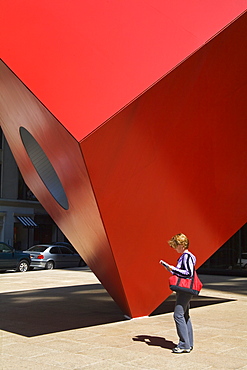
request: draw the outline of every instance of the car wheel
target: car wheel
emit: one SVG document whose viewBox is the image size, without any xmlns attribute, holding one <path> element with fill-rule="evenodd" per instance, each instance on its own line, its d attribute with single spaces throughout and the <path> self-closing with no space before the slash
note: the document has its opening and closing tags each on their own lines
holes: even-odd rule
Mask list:
<svg viewBox="0 0 247 370">
<path fill-rule="evenodd" d="M 83 267 L 87 265 L 86 264 L 84 260 L 82 258 L 79 263 L 79 267 Z"/>
<path fill-rule="evenodd" d="M 21 260 L 18 265 L 16 269 L 17 272 L 25 272 L 29 270 L 29 262 L 25 260 Z"/>
<path fill-rule="evenodd" d="M 54 262 L 52 261 L 48 261 L 45 266 L 45 269 L 52 270 L 50 269 L 54 269 Z"/>
</svg>

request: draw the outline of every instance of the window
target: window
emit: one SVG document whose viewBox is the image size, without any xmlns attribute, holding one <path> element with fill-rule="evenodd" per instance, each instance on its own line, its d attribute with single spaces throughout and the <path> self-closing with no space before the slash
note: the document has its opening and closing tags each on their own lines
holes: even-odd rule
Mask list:
<svg viewBox="0 0 247 370">
<path fill-rule="evenodd" d="M 28 249 L 29 251 L 38 252 L 42 253 L 43 252 L 47 249 L 47 246 L 37 245 L 35 246 L 34 246 Z"/>
<path fill-rule="evenodd" d="M 61 254 L 60 249 L 57 247 L 52 247 L 50 250 L 50 254 Z"/>
<path fill-rule="evenodd" d="M 68 248 L 64 247 L 60 247 L 60 248 L 62 252 L 62 254 L 73 254 L 72 251 L 71 252 Z"/>
<path fill-rule="evenodd" d="M 0 243 L 0 253 L 12 253 L 12 248 L 6 244 L 4 243 Z"/>
</svg>

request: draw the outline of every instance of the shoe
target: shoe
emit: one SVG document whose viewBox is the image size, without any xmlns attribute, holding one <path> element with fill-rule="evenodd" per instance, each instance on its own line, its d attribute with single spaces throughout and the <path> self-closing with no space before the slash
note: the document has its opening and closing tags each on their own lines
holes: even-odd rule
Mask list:
<svg viewBox="0 0 247 370">
<path fill-rule="evenodd" d="M 191 349 L 185 349 L 177 347 L 176 347 L 172 349 L 172 352 L 175 353 L 190 353 Z"/>
<path fill-rule="evenodd" d="M 191 346 L 190 349 L 191 352 L 193 350 L 193 346 Z"/>
</svg>

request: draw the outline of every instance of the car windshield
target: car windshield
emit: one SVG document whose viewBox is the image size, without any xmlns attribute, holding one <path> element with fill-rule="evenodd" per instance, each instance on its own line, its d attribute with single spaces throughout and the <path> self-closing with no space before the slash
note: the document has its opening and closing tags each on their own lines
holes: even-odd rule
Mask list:
<svg viewBox="0 0 247 370">
<path fill-rule="evenodd" d="M 28 251 L 43 252 L 49 247 L 41 245 L 35 245 L 37 246 L 30 247 L 28 250 Z"/>
</svg>

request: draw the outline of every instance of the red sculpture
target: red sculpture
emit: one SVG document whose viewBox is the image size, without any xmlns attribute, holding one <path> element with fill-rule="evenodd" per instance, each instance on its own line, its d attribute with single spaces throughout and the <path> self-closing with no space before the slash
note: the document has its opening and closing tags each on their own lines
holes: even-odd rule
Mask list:
<svg viewBox="0 0 247 370">
<path fill-rule="evenodd" d="M 166 241 L 173 235 L 182 231 L 190 238 L 192 251 L 198 256 L 198 267 L 246 222 L 246 130 L 247 108 L 246 104 L 247 26 L 246 1 L 222 0 L 210 0 L 205 3 L 157 0 L 152 2 L 126 1 L 117 3 L 105 1 L 63 2 L 58 5 L 46 0 L 32 2 L 3 0 L 1 28 L 0 97 L 1 125 L 18 165 L 27 184 L 59 227 L 83 257 L 124 313 L 132 317 L 148 315 L 170 294 L 166 273 L 159 263 L 160 258 L 175 262 L 176 256 L 168 249 Z"/>
</svg>

